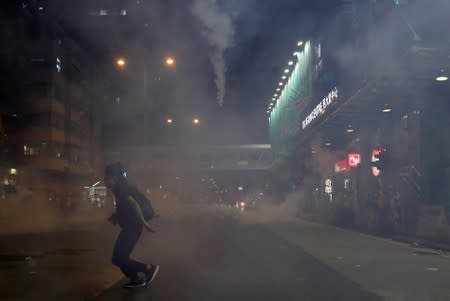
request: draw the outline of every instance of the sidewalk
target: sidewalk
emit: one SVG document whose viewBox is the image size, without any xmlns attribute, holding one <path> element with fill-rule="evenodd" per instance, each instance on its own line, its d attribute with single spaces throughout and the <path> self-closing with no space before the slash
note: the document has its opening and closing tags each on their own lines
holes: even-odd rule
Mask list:
<svg viewBox="0 0 450 301">
<path fill-rule="evenodd" d="M 121 272 L 110 263 L 112 246 L 117 232 L 105 223 L 97 224 L 93 227 L 84 226 L 83 229 L 73 229 L 54 232 L 20 234 L 0 235 L 0 300 L 34 300 L 38 301 L 45 300 L 83 300 L 87 296 L 92 296 L 110 286 L 122 278 Z"/>
<path fill-rule="evenodd" d="M 444 253 L 440 253 L 434 250 L 422 248 L 415 248 L 407 243 L 398 242 L 342 229 L 331 226 L 292 219 L 287 222 L 273 222 L 265 224 L 271 231 L 288 242 L 300 247 L 310 254 L 340 273 L 346 276 L 370 291 L 382 297 L 386 301 L 450 301 L 450 257 Z"/>
<path fill-rule="evenodd" d="M 26 233 L 32 233 L 55 232 L 61 231 L 65 229 L 76 228 L 104 222 L 111 213 L 103 208 L 83 207 L 71 214 L 63 214 L 62 212 L 46 206 L 37 205 L 26 207 L 12 208 L 0 215 L 0 235 L 4 235 Z"/>
</svg>

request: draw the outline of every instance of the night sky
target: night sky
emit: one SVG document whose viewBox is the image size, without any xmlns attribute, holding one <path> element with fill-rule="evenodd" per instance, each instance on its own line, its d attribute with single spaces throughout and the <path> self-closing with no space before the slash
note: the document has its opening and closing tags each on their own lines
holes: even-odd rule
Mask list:
<svg viewBox="0 0 450 301">
<path fill-rule="evenodd" d="M 232 21 L 232 41 L 224 51 L 226 88 L 223 106 L 217 105 L 217 91 L 214 80 L 213 66 L 209 58 L 213 49 L 204 33 L 205 27 L 192 12 L 192 2 L 196 0 L 186 1 L 173 0 L 159 1 L 140 0 L 126 1 L 115 0 L 106 2 L 110 10 L 128 8 L 127 18 L 93 17 L 90 13 L 102 7 L 101 1 L 82 1 L 70 4 L 58 2 L 53 12 L 77 32 L 82 39 L 88 41 L 105 67 L 105 76 L 112 80 L 113 86 L 128 95 L 123 95 L 120 107 L 105 109 L 108 121 L 106 130 L 118 133 L 122 128 L 125 133 L 133 129 L 135 123 L 121 124 L 133 119 L 146 118 L 142 113 L 148 106 L 135 101 L 140 96 L 131 93 L 139 89 L 135 84 L 140 80 L 138 70 L 143 65 L 153 65 L 166 54 L 173 54 L 177 59 L 177 69 L 171 74 L 167 74 L 166 88 L 160 104 L 152 108 L 159 122 L 167 116 L 188 116 L 199 115 L 208 125 L 207 131 L 202 132 L 206 142 L 212 137 L 229 137 L 221 141 L 216 139 L 215 143 L 250 143 L 267 142 L 267 120 L 266 109 L 283 69 L 290 58 L 298 40 L 307 39 L 331 16 L 342 1 L 338 0 L 317 1 L 309 0 L 236 0 L 218 1 L 219 12 L 229 16 Z M 115 56 L 124 52 L 130 59 L 130 69 L 125 77 L 117 78 L 116 72 L 108 68 Z M 119 81 L 123 87 L 117 87 Z M 197 0 L 205 3 L 209 1 Z"/>
</svg>

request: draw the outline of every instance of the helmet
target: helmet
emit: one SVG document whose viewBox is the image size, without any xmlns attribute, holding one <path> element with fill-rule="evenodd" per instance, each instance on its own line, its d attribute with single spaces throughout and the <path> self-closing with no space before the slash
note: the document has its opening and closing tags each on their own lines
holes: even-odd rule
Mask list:
<svg viewBox="0 0 450 301">
<path fill-rule="evenodd" d="M 115 162 L 117 163 L 110 164 L 105 167 L 105 173 L 104 171 L 105 177 L 109 177 L 114 179 L 117 180 L 124 179 L 125 177 L 125 171 L 122 164 L 119 162 Z"/>
</svg>

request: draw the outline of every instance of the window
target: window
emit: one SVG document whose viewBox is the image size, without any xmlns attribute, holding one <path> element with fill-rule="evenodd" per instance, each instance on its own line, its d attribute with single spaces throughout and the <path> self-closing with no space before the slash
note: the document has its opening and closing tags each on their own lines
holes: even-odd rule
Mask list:
<svg viewBox="0 0 450 301">
<path fill-rule="evenodd" d="M 78 124 L 74 122 L 70 122 L 68 128 L 69 132 L 77 136 L 81 136 L 82 134 L 81 128 L 80 128 L 79 124 Z"/>
<path fill-rule="evenodd" d="M 43 127 L 53 127 L 59 129 L 64 129 L 64 123 L 65 125 L 64 117 L 61 115 L 57 113 L 53 112 L 47 112 L 43 113 L 40 113 L 32 114 L 27 117 L 28 121 L 27 126 L 34 127 L 32 126 Z"/>
<path fill-rule="evenodd" d="M 27 156 L 34 156 L 39 155 L 40 151 L 39 153 L 39 148 L 29 146 L 25 145 L 24 146 L 24 155 Z"/>
<path fill-rule="evenodd" d="M 32 96 L 40 97 L 45 96 L 49 96 L 51 93 L 51 89 L 52 87 L 50 83 L 46 82 L 35 82 L 28 85 L 27 84 L 26 90 L 29 95 Z"/>
</svg>

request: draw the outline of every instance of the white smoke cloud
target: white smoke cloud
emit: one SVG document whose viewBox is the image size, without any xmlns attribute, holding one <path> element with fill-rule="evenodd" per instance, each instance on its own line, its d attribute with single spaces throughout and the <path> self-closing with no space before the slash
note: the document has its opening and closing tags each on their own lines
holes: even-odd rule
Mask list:
<svg viewBox="0 0 450 301">
<path fill-rule="evenodd" d="M 203 27 L 202 32 L 207 39 L 212 49 L 212 53 L 210 53 L 209 57 L 215 73 L 215 81 L 217 88 L 217 100 L 220 106 L 224 105 L 224 100 L 226 89 L 226 74 L 227 68 L 224 55 L 226 50 L 233 46 L 234 32 L 234 27 L 232 14 L 220 8 L 216 0 L 193 0 L 192 7 L 192 14 L 199 20 Z"/>
</svg>

